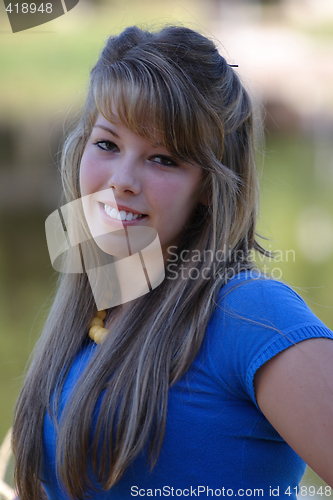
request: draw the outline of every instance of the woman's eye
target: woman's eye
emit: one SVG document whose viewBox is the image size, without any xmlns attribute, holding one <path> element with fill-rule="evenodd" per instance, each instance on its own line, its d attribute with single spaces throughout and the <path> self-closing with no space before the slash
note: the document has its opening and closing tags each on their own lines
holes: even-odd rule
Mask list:
<svg viewBox="0 0 333 500">
<path fill-rule="evenodd" d="M 178 164 L 172 158 L 165 156 L 158 155 L 160 156 L 155 156 L 153 157 L 153 161 L 162 165 L 163 166 L 178 166 Z"/>
<path fill-rule="evenodd" d="M 102 140 L 104 141 L 97 141 L 93 144 L 95 145 L 104 151 L 114 151 L 118 150 L 118 146 L 114 143 L 110 141 Z"/>
</svg>

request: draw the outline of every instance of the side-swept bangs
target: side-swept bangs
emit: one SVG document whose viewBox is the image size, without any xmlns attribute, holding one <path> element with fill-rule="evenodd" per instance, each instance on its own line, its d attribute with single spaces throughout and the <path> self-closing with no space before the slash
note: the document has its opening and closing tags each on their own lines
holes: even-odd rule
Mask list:
<svg viewBox="0 0 333 500">
<path fill-rule="evenodd" d="M 98 71 L 94 72 L 92 82 L 92 90 L 97 110 L 109 121 L 114 123 L 119 119 L 128 129 L 147 140 L 160 144 L 165 147 L 176 160 L 199 164 L 205 170 L 210 170 L 212 150 L 214 151 L 214 161 L 222 159 L 223 147 L 223 129 L 216 114 L 208 109 L 203 97 L 185 76 L 181 74 L 164 59 L 155 54 L 151 54 L 148 60 L 146 52 L 144 61 L 138 57 L 119 61 Z"/>
</svg>

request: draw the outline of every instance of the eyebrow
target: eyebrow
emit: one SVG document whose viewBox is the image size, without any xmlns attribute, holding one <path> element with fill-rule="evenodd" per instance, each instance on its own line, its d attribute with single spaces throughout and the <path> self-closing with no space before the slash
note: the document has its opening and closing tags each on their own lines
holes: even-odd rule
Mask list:
<svg viewBox="0 0 333 500">
<path fill-rule="evenodd" d="M 97 124 L 92 127 L 94 128 L 100 128 L 106 131 L 107 131 L 117 138 L 120 139 L 119 135 L 116 133 L 111 129 L 110 128 L 103 125 L 102 125 Z M 152 144 L 152 147 L 156 148 L 161 147 L 165 147 L 162 142 L 157 142 Z"/>
<path fill-rule="evenodd" d="M 93 128 L 100 128 L 109 132 L 113 135 L 119 139 L 120 138 L 118 134 L 117 134 L 109 128 L 105 126 L 96 124 Z"/>
</svg>

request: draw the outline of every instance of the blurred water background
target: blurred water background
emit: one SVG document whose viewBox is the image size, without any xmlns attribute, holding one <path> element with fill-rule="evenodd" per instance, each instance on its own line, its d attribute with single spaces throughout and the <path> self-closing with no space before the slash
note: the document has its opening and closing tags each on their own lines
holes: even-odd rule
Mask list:
<svg viewBox="0 0 333 500">
<path fill-rule="evenodd" d="M 239 64 L 237 71 L 265 113 L 265 150 L 260 149 L 259 171 L 261 175 L 262 205 L 259 233 L 269 239 L 261 242 L 267 249 L 277 251 L 275 262 L 260 262 L 261 266 L 267 265 L 275 277 L 284 280 L 296 289 L 320 318 L 333 330 L 333 91 L 333 4 L 331 0 L 229 0 L 97 0 L 80 0 L 79 4 L 67 14 L 42 26 L 12 34 L 3 3 L 0 3 L 0 312 L 0 444 L 11 426 L 13 407 L 22 383 L 22 375 L 36 340 L 40 333 L 55 290 L 57 275 L 51 267 L 46 246 L 44 223 L 47 216 L 58 207 L 61 191 L 58 169 L 59 152 L 62 138 L 84 99 L 88 75 L 107 37 L 133 24 L 159 27 L 166 23 L 186 25 L 216 39 L 221 52 L 231 64 Z M 301 497 L 323 498 L 326 492 L 319 488 L 325 484 L 308 468 L 302 486 L 315 486 L 315 492 L 303 489 Z M 0 479 L 12 484 L 12 463 L 6 470 L 0 463 Z"/>
</svg>

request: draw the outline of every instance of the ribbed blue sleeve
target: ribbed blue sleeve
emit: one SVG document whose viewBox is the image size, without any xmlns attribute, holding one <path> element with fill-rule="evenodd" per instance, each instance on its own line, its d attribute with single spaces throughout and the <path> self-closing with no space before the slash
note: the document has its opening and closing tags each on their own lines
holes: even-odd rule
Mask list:
<svg viewBox="0 0 333 500">
<path fill-rule="evenodd" d="M 218 297 L 218 304 L 211 321 L 209 340 L 210 345 L 209 354 L 213 370 L 220 381 L 229 391 L 242 398 L 250 398 L 258 408 L 255 396 L 253 382 L 256 371 L 267 361 L 283 350 L 301 341 L 311 338 L 324 337 L 333 339 L 333 333 L 313 313 L 301 297 L 287 285 L 279 281 L 244 272 L 235 277 L 229 284 L 223 287 Z"/>
</svg>

